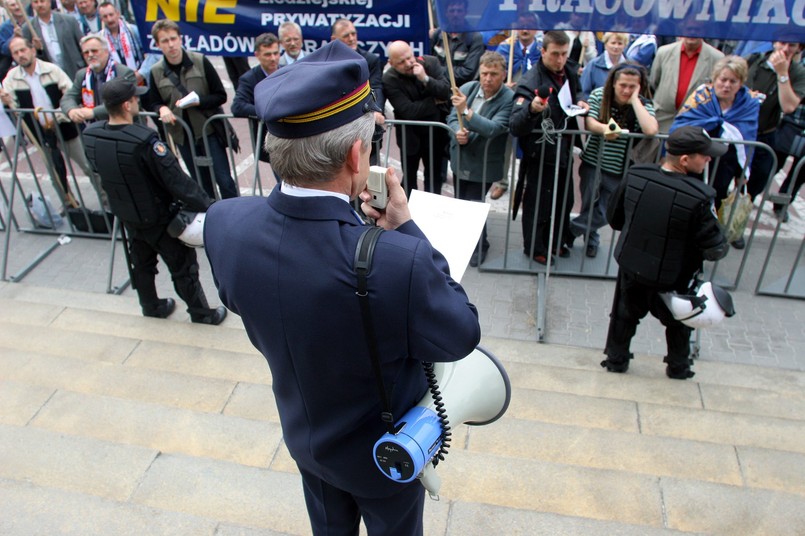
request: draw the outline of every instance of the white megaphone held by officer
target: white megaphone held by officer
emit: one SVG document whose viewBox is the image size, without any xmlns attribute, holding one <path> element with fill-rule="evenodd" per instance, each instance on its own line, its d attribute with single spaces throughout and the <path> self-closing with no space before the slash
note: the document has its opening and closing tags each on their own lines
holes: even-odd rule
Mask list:
<svg viewBox="0 0 805 536">
<path fill-rule="evenodd" d="M 418 477 L 432 498 L 437 498 L 441 482 L 433 467 L 449 444 L 450 428 L 462 424 L 478 426 L 491 423 L 500 418 L 507 410 L 511 396 L 511 387 L 508 375 L 500 362 L 490 353 L 479 347 L 464 359 L 455 362 L 435 363 L 429 382 L 431 389 L 418 404 L 406 413 L 395 425 L 396 434 L 386 433 L 376 442 L 373 453 L 376 465 L 386 477 L 401 483 L 407 483 Z"/>
<path fill-rule="evenodd" d="M 188 246 L 198 248 L 203 247 L 203 232 L 206 213 L 202 212 L 195 213 L 190 211 L 180 210 L 169 224 L 167 228 L 167 232 L 171 237 L 176 238 Z"/>
</svg>

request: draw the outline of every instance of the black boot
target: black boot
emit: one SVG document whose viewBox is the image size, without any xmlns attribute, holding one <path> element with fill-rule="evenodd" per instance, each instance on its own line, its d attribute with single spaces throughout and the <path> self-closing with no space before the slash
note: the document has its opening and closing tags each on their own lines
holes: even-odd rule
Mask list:
<svg viewBox="0 0 805 536">
<path fill-rule="evenodd" d="M 216 308 L 189 308 L 188 311 L 190 314 L 191 322 L 196 323 L 212 325 L 219 325 L 227 317 L 227 309 L 223 306 L 219 306 Z"/>
<path fill-rule="evenodd" d="M 692 378 L 695 374 L 690 367 L 692 360 L 688 359 L 681 363 L 670 363 L 667 356 L 665 357 L 663 362 L 667 363 L 666 372 L 667 377 L 673 379 L 684 380 Z"/>
<path fill-rule="evenodd" d="M 175 302 L 171 297 L 166 299 L 160 299 L 156 305 L 142 306 L 142 314 L 147 317 L 151 317 L 164 319 L 171 315 L 175 309 Z"/>
<path fill-rule="evenodd" d="M 629 353 L 627 357 L 617 356 L 609 356 L 599 364 L 603 367 L 606 368 L 608 372 L 619 373 L 624 373 L 628 371 L 629 365 L 629 361 L 633 358 L 633 354 Z"/>
</svg>

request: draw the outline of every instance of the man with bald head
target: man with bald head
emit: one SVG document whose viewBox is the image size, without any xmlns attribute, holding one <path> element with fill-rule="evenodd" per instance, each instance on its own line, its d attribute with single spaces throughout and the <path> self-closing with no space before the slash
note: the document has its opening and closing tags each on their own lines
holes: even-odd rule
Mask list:
<svg viewBox="0 0 805 536">
<path fill-rule="evenodd" d="M 406 120 L 445 122 L 449 110 L 450 84 L 438 59 L 432 56 L 415 57 L 409 44 L 403 41 L 394 41 L 388 48 L 390 69 L 383 74 L 383 85 L 386 98 L 393 107 L 395 119 Z M 402 155 L 404 181 L 409 196 L 412 189 L 417 188 L 417 176 L 420 160 L 424 163 L 424 191 L 440 193 L 442 180 L 440 174 L 443 158 L 443 151 L 447 141 L 446 130 L 434 127 L 431 138 L 430 127 L 397 125 L 396 139 Z"/>
</svg>

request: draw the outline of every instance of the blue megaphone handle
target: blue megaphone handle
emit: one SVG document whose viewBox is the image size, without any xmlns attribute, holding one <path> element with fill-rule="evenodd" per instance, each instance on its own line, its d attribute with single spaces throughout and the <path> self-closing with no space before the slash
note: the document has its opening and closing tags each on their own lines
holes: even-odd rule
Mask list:
<svg viewBox="0 0 805 536">
<path fill-rule="evenodd" d="M 419 406 L 414 406 L 397 424 L 397 434 L 386 433 L 375 443 L 373 451 L 376 465 L 388 478 L 403 483 L 411 482 L 419 475 L 423 468 L 433 457 L 441 444 L 441 423 L 437 415 L 433 410 Z"/>
</svg>

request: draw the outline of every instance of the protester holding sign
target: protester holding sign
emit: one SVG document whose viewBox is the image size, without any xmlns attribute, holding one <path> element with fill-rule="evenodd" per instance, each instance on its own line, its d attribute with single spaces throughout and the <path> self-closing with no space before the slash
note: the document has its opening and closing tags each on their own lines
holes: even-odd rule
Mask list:
<svg viewBox="0 0 805 536">
<path fill-rule="evenodd" d="M 460 86 L 475 79 L 478 73 L 480 57 L 486 49 L 481 34 L 477 32 L 459 32 L 455 29 L 466 27 L 467 0 L 449 0 L 446 4 L 446 23 L 444 28 L 431 32 L 431 53 L 438 58 L 442 66 L 446 66 L 447 59 L 442 32 L 446 30 L 450 57 L 453 64 L 456 85 Z"/>
</svg>

